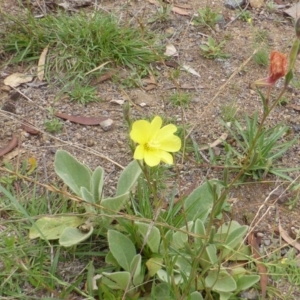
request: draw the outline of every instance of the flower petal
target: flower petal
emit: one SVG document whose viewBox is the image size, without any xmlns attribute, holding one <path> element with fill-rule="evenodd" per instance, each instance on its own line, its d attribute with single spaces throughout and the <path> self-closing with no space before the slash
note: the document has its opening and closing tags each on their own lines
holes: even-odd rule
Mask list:
<svg viewBox="0 0 300 300">
<path fill-rule="evenodd" d="M 159 131 L 162 125 L 162 121 L 161 117 L 157 116 L 156 117 L 155 116 L 151 122 L 151 126 L 150 131 L 151 132 L 149 136 L 149 140 L 156 135 Z"/>
<path fill-rule="evenodd" d="M 176 152 L 180 150 L 181 146 L 181 139 L 178 137 L 174 135 L 171 136 L 162 141 L 160 141 L 160 149 L 164 151 L 171 152 Z"/>
<path fill-rule="evenodd" d="M 160 155 L 160 151 L 158 150 L 148 150 L 144 152 L 144 160 L 147 165 L 151 167 L 155 166 L 159 164 L 161 159 Z"/>
<path fill-rule="evenodd" d="M 166 163 L 170 165 L 173 164 L 173 157 L 170 153 L 163 151 L 159 151 L 161 152 L 160 155 L 161 160 Z"/>
<path fill-rule="evenodd" d="M 152 134 L 152 131 L 151 126 L 149 122 L 144 120 L 138 120 L 140 121 L 135 121 L 132 125 L 132 129 L 130 133 L 130 138 L 135 142 L 140 144 L 144 144 L 148 142 L 150 134 Z"/>
<path fill-rule="evenodd" d="M 135 150 L 134 155 L 134 159 L 140 160 L 144 159 L 145 151 L 145 147 L 142 145 L 138 145 L 136 149 Z"/>
</svg>

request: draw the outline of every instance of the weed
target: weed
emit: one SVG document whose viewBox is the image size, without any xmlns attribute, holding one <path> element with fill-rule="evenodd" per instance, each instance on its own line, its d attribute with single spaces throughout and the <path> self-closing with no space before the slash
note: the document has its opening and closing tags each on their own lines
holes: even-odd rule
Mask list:
<svg viewBox="0 0 300 300">
<path fill-rule="evenodd" d="M 223 53 L 222 50 L 222 49 L 225 45 L 225 41 L 218 43 L 211 37 L 208 37 L 208 40 L 206 44 L 204 45 L 200 45 L 200 49 L 202 53 L 203 56 L 209 59 L 223 58 L 227 58 L 230 57 L 230 54 Z"/>
<path fill-rule="evenodd" d="M 254 38 L 255 43 L 259 43 L 257 44 L 263 43 L 267 45 L 269 42 L 269 32 L 267 30 L 261 29 L 259 29 L 255 31 Z"/>
<path fill-rule="evenodd" d="M 45 121 L 44 124 L 46 131 L 50 132 L 51 133 L 58 133 L 62 131 L 64 125 L 63 124 L 61 121 L 54 117 L 52 119 L 48 120 Z"/>
<path fill-rule="evenodd" d="M 235 103 L 227 105 L 222 105 L 221 108 L 221 112 L 222 118 L 223 118 L 225 122 L 230 122 L 234 120 L 238 110 L 238 108 Z"/>
<path fill-rule="evenodd" d="M 198 12 L 199 16 L 194 18 L 193 23 L 196 25 L 203 25 L 209 27 L 214 27 L 218 22 L 222 20 L 222 15 L 217 11 L 212 10 L 209 6 L 207 6 L 203 9 L 199 9 Z"/>
<path fill-rule="evenodd" d="M 157 9 L 157 11 L 153 17 L 148 20 L 148 23 L 163 22 L 167 22 L 170 18 L 170 17 L 172 6 L 163 1 L 159 1 L 159 6 Z"/>
<path fill-rule="evenodd" d="M 97 97 L 96 90 L 95 88 L 89 85 L 86 85 L 76 84 L 73 88 L 69 93 L 70 96 L 72 101 L 75 101 L 80 103 L 84 105 L 90 102 L 97 101 L 101 100 Z"/>
<path fill-rule="evenodd" d="M 251 21 L 251 13 L 247 10 L 238 10 L 237 9 L 236 14 L 238 18 L 239 19 L 245 22 L 249 22 L 250 19 Z"/>
<path fill-rule="evenodd" d="M 278 105 L 283 106 L 287 105 L 290 101 L 290 100 L 287 96 L 283 96 L 279 99 L 278 104 Z"/>
<path fill-rule="evenodd" d="M 253 144 L 258 133 L 258 114 L 255 113 L 252 119 L 246 116 L 246 127 L 244 128 L 237 120 L 232 123 L 232 127 L 223 122 L 223 123 L 237 143 L 238 147 L 236 148 L 226 143 L 225 149 L 227 153 L 227 162 L 231 165 L 239 165 L 244 170 L 246 175 L 249 175 L 256 179 L 264 177 L 269 173 L 273 174 L 289 180 L 291 179 L 285 173 L 296 169 L 295 168 L 291 169 L 277 168 L 274 164 L 278 158 L 279 158 L 295 143 L 296 139 L 288 141 L 282 142 L 283 136 L 289 131 L 289 127 L 281 124 L 269 129 L 261 128 L 257 139 L 253 149 L 252 150 Z"/>
<path fill-rule="evenodd" d="M 275 12 L 277 8 L 275 6 L 274 2 L 271 0 L 272 1 L 267 1 L 266 6 L 266 10 L 270 13 L 274 12 L 274 10 Z"/>
<path fill-rule="evenodd" d="M 183 93 L 179 92 L 178 94 L 177 92 L 172 95 L 171 95 L 170 99 L 171 103 L 175 106 L 178 106 L 187 107 L 191 100 L 191 95 L 188 93 Z"/>
<path fill-rule="evenodd" d="M 267 50 L 265 49 L 261 49 L 259 50 L 254 54 L 253 58 L 254 62 L 261 66 L 267 66 L 269 62 L 269 55 Z"/>
</svg>

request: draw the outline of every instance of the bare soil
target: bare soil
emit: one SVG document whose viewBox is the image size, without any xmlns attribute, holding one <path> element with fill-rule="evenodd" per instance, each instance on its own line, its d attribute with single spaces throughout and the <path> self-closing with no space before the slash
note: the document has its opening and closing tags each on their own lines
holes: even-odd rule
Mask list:
<svg viewBox="0 0 300 300">
<path fill-rule="evenodd" d="M 294 38 L 294 29 L 292 23 L 283 12 L 283 8 L 267 11 L 266 4 L 261 9 L 253 9 L 249 6 L 253 26 L 236 18 L 236 12 L 225 7 L 222 1 L 176 0 L 175 4 L 183 7 L 190 6 L 188 17 L 171 12 L 169 21 L 150 24 L 146 22 L 157 13 L 157 7 L 146 0 L 126 1 L 93 1 L 85 8 L 77 7 L 73 9 L 94 9 L 94 4 L 99 9 L 112 13 L 122 19 L 142 20 L 146 26 L 167 36 L 161 43 L 175 45 L 179 55 L 173 59 L 181 65 L 188 65 L 199 73 L 199 77 L 184 71 L 174 80 L 170 79 L 174 68 L 163 65 L 154 65 L 157 76 L 157 85 L 149 91 L 146 87 L 121 89 L 118 83 L 109 80 L 95 85 L 99 96 L 104 101 L 91 103 L 85 106 L 73 102 L 66 96 L 56 97 L 59 91 L 51 85 L 24 85 L 17 87 L 17 91 L 4 86 L 3 81 L 9 74 L 16 72 L 35 72 L 33 66 L 4 64 L 11 58 L 7 55 L 2 55 L 2 66 L 0 70 L 0 106 L 11 104 L 10 112 L 0 110 L 0 149 L 9 143 L 14 134 L 20 141 L 16 157 L 11 159 L 13 164 L 30 157 L 37 158 L 39 179 L 50 184 L 56 179 L 53 169 L 54 154 L 57 149 L 67 149 L 81 161 L 93 168 L 101 164 L 107 175 L 105 180 L 111 194 L 114 194 L 115 183 L 122 166 L 126 166 L 133 158 L 128 146 L 128 129 L 123 117 L 122 106 L 111 103 L 111 99 L 130 101 L 132 118 L 136 119 L 147 116 L 162 115 L 173 118 L 177 124 L 191 124 L 192 136 L 198 144 L 211 143 L 226 131 L 219 121 L 222 116 L 224 106 L 230 106 L 234 104 L 238 107 L 237 118 L 242 121 L 246 113 L 251 116 L 255 110 L 262 114 L 262 105 L 259 95 L 251 87 L 251 82 L 268 75 L 268 68 L 259 66 L 250 58 L 255 48 L 255 31 L 267 31 L 269 49 L 288 53 Z M 286 185 L 278 178 L 269 176 L 262 182 L 254 182 L 251 178 L 242 185 L 233 189 L 230 194 L 232 209 L 231 217 L 241 222 L 252 226 L 258 231 L 264 233 L 264 239 L 278 242 L 278 220 L 287 232 L 297 231 L 300 225 L 299 208 L 298 204 L 290 211 L 288 203 L 298 195 L 285 192 Z M 99 126 L 84 126 L 66 121 L 62 132 L 52 135 L 46 132 L 43 124 L 49 115 L 49 108 L 72 115 L 103 116 L 111 118 L 115 123 L 110 130 L 105 131 Z M 182 179 L 181 193 L 190 188 L 193 184 L 202 182 L 207 178 L 221 178 L 222 172 L 217 167 L 195 164 L 192 154 L 188 154 L 190 159 L 179 161 L 179 168 Z M 291 127 L 291 135 L 298 135 L 299 124 L 299 111 L 286 106 L 277 106 L 268 119 L 268 125 L 272 126 L 281 122 Z M 213 10 L 221 10 L 224 20 L 211 29 L 191 24 L 194 14 L 208 3 Z M 206 41 L 208 34 L 218 41 L 227 40 L 223 52 L 231 54 L 230 58 L 210 60 L 203 57 L 198 47 Z M 300 166 L 300 149 L 298 141 L 284 156 L 280 162 L 283 166 L 290 167 Z M 172 105 L 169 97 L 178 90 L 189 93 L 192 100 L 188 106 L 183 109 Z M 1 10 L 11 13 L 22 10 L 15 0 L 1 0 Z M 299 92 L 296 88 L 290 87 L 287 94 L 290 104 L 300 105 Z M 38 135 L 32 135 L 24 131 L 21 126 L 23 120 L 30 122 L 42 132 Z M 31 1 L 33 9 L 38 13 L 45 13 L 40 9 L 45 5 L 47 13 L 51 13 L 51 6 L 45 1 Z M 293 287 L 294 293 L 292 299 L 298 299 L 300 295 L 300 287 Z M 280 90 L 283 82 L 279 82 L 273 90 L 274 96 Z M 282 286 L 282 298 L 290 286 L 285 282 Z M 296 62 L 295 77 L 299 76 L 299 61 Z M 292 4 L 291 1 L 280 1 L 285 5 Z M 299 174 L 294 173 L 290 176 L 296 179 Z M 74 6 L 78 1 L 67 1 Z M 209 154 L 203 150 L 204 156 Z M 141 102 L 147 105 L 140 106 Z"/>
</svg>

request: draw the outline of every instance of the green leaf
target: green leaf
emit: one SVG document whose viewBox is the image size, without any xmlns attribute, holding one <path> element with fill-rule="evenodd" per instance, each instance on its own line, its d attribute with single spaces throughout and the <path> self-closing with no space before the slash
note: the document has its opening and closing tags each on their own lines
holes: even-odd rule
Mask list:
<svg viewBox="0 0 300 300">
<path fill-rule="evenodd" d="M 180 231 L 176 231 L 173 235 L 173 238 L 171 243 L 173 247 L 177 249 L 181 249 L 185 247 L 187 242 L 188 242 L 188 234 Z M 193 222 L 188 222 L 188 226 L 187 226 L 184 226 L 180 228 L 181 230 L 186 231 L 188 227 L 189 232 L 190 231 L 193 225 Z"/>
<path fill-rule="evenodd" d="M 203 242 L 201 241 L 205 238 L 206 234 L 206 230 L 203 222 L 199 219 L 198 218 L 195 222 L 194 231 L 195 234 L 199 235 L 199 237 L 195 237 L 195 244 L 202 246 Z"/>
<path fill-rule="evenodd" d="M 174 279 L 174 282 L 176 285 L 182 283 L 183 281 L 183 279 L 181 275 L 174 275 L 173 273 L 171 277 L 165 270 L 161 269 L 157 271 L 157 275 L 159 279 L 163 282 L 171 283 Z"/>
<path fill-rule="evenodd" d="M 239 292 L 250 288 L 251 287 L 260 280 L 260 276 L 258 275 L 243 275 L 236 281 L 237 287 L 237 292 Z"/>
<path fill-rule="evenodd" d="M 101 210 L 102 214 L 107 215 L 113 215 L 118 213 L 123 207 L 125 203 L 128 199 L 129 197 L 129 192 L 126 193 L 115 197 L 103 199 L 101 203 L 102 208 Z M 103 216 L 102 218 L 102 222 L 104 227 L 111 223 L 113 219 L 112 218 Z"/>
<path fill-rule="evenodd" d="M 205 269 L 215 265 L 218 261 L 216 245 L 211 244 L 207 246 L 206 246 L 205 250 L 202 255 L 200 261 L 200 263 L 203 269 Z"/>
<path fill-rule="evenodd" d="M 104 177 L 104 171 L 99 165 L 94 171 L 91 178 L 91 191 L 93 195 L 95 203 L 100 203 L 101 198 L 102 194 L 103 185 Z"/>
<path fill-rule="evenodd" d="M 138 179 L 142 171 L 137 161 L 133 160 L 132 162 L 128 164 L 126 168 L 124 169 L 120 175 L 117 186 L 116 195 L 117 196 L 121 195 L 130 191 Z"/>
<path fill-rule="evenodd" d="M 209 272 L 208 276 L 205 278 L 205 282 L 206 286 L 210 288 L 214 291 L 223 293 L 227 293 L 235 291 L 237 287 L 235 280 L 224 270 L 218 271 L 219 270 L 214 270 Z"/>
<path fill-rule="evenodd" d="M 105 262 L 106 264 L 110 264 L 114 266 L 116 268 L 120 267 L 119 266 L 118 262 L 117 261 L 114 257 L 111 252 L 108 252 L 106 256 L 105 257 Z"/>
<path fill-rule="evenodd" d="M 130 281 L 130 273 L 128 272 L 116 272 L 112 273 L 104 272 L 103 271 L 101 280 L 103 284 L 104 284 L 110 288 L 112 289 L 116 289 L 125 290 L 128 285 L 128 284 Z"/>
<path fill-rule="evenodd" d="M 146 265 L 148 269 L 148 275 L 149 277 L 153 277 L 157 272 L 159 270 L 162 268 L 163 259 L 158 257 L 152 257 L 154 258 L 150 258 L 146 263 Z"/>
<path fill-rule="evenodd" d="M 89 203 L 94 204 L 94 198 L 91 192 L 88 191 L 85 187 L 81 187 L 80 190 L 80 195 L 85 201 Z M 87 213 L 95 213 L 96 211 L 94 207 L 93 206 L 86 203 L 83 203 L 85 209 Z"/>
<path fill-rule="evenodd" d="M 107 236 L 108 240 L 109 248 L 112 254 L 117 261 L 120 266 L 126 271 L 130 272 L 130 266 L 132 261 L 136 254 L 136 250 L 134 245 L 133 243 L 128 237 L 121 233 L 117 231 L 113 230 L 108 230 Z"/>
<path fill-rule="evenodd" d="M 219 300 L 229 300 L 233 293 L 227 292 L 219 292 L 220 297 Z"/>
<path fill-rule="evenodd" d="M 140 222 L 135 222 L 138 228 L 138 232 L 141 234 L 144 239 L 147 238 L 146 245 L 147 243 L 147 245 L 153 253 L 158 253 L 159 246 L 161 238 L 160 233 L 158 228 L 154 226 L 153 225 L 151 229 L 151 224 L 148 224 Z"/>
<path fill-rule="evenodd" d="M 223 250 L 222 257 L 226 257 L 228 255 L 233 253 L 234 252 L 233 250 L 238 246 L 242 244 L 243 240 L 244 237 L 247 232 L 249 226 L 243 225 L 233 231 L 228 235 L 226 240 L 223 246 L 227 248 Z"/>
<path fill-rule="evenodd" d="M 43 217 L 36 221 L 34 225 L 30 228 L 29 235 L 29 239 L 41 238 L 45 237 L 48 240 L 52 240 L 59 239 L 62 234 L 66 228 L 70 227 L 74 227 L 75 228 L 85 223 L 85 219 L 74 216 L 62 216 L 58 217 Z M 39 227 L 39 232 L 38 230 L 36 227 Z M 42 232 L 43 236 L 40 236 Z"/>
<path fill-rule="evenodd" d="M 62 234 L 59 239 L 59 244 L 62 246 L 66 247 L 70 247 L 78 244 L 90 237 L 93 232 L 93 228 L 92 226 L 88 232 L 84 232 L 78 229 L 79 228 L 75 228 L 67 227 Z"/>
<path fill-rule="evenodd" d="M 88 190 L 90 190 L 91 172 L 89 168 L 83 164 L 82 164 L 76 159 L 67 152 L 63 150 L 59 150 L 56 152 L 54 164 L 56 174 L 60 177 L 63 181 L 76 195 L 80 196 L 80 187 L 84 187 Z"/>
<path fill-rule="evenodd" d="M 195 189 L 186 199 L 184 203 L 184 210 L 186 213 L 186 217 L 188 221 L 192 221 L 198 218 L 204 222 L 210 212 L 213 205 L 214 201 L 213 195 L 212 195 L 210 186 L 216 184 L 217 184 L 219 189 L 219 184 L 215 181 L 208 181 L 203 184 Z"/>
<path fill-rule="evenodd" d="M 132 281 L 134 285 L 138 285 L 142 283 L 144 277 L 142 273 L 141 262 L 142 258 L 140 254 L 137 254 L 133 259 L 130 265 L 130 273 L 133 274 L 132 279 Z"/>
<path fill-rule="evenodd" d="M 170 300 L 171 298 L 170 293 L 170 289 L 171 289 L 169 284 L 167 283 L 161 283 L 157 284 L 153 284 L 152 287 L 151 294 L 151 298 L 148 299 L 150 300 L 154 299 L 157 300 Z"/>
<path fill-rule="evenodd" d="M 203 300 L 203 298 L 201 294 L 197 291 L 194 291 L 194 293 L 193 291 L 187 299 L 188 300 Z"/>
</svg>

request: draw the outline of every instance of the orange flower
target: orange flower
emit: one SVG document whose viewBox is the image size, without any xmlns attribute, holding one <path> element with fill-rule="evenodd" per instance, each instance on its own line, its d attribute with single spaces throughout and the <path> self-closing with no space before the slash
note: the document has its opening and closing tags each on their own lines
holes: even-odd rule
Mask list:
<svg viewBox="0 0 300 300">
<path fill-rule="evenodd" d="M 285 76 L 287 71 L 287 55 L 276 51 L 271 51 L 270 61 L 269 76 L 266 78 L 257 80 L 254 84 L 258 86 L 268 86 L 270 87 L 274 85 L 278 79 Z"/>
<path fill-rule="evenodd" d="M 284 54 L 276 51 L 272 51 L 271 53 L 270 60 L 270 68 L 269 81 L 272 85 L 273 84 L 280 78 L 286 75 L 287 69 L 287 56 Z"/>
</svg>

